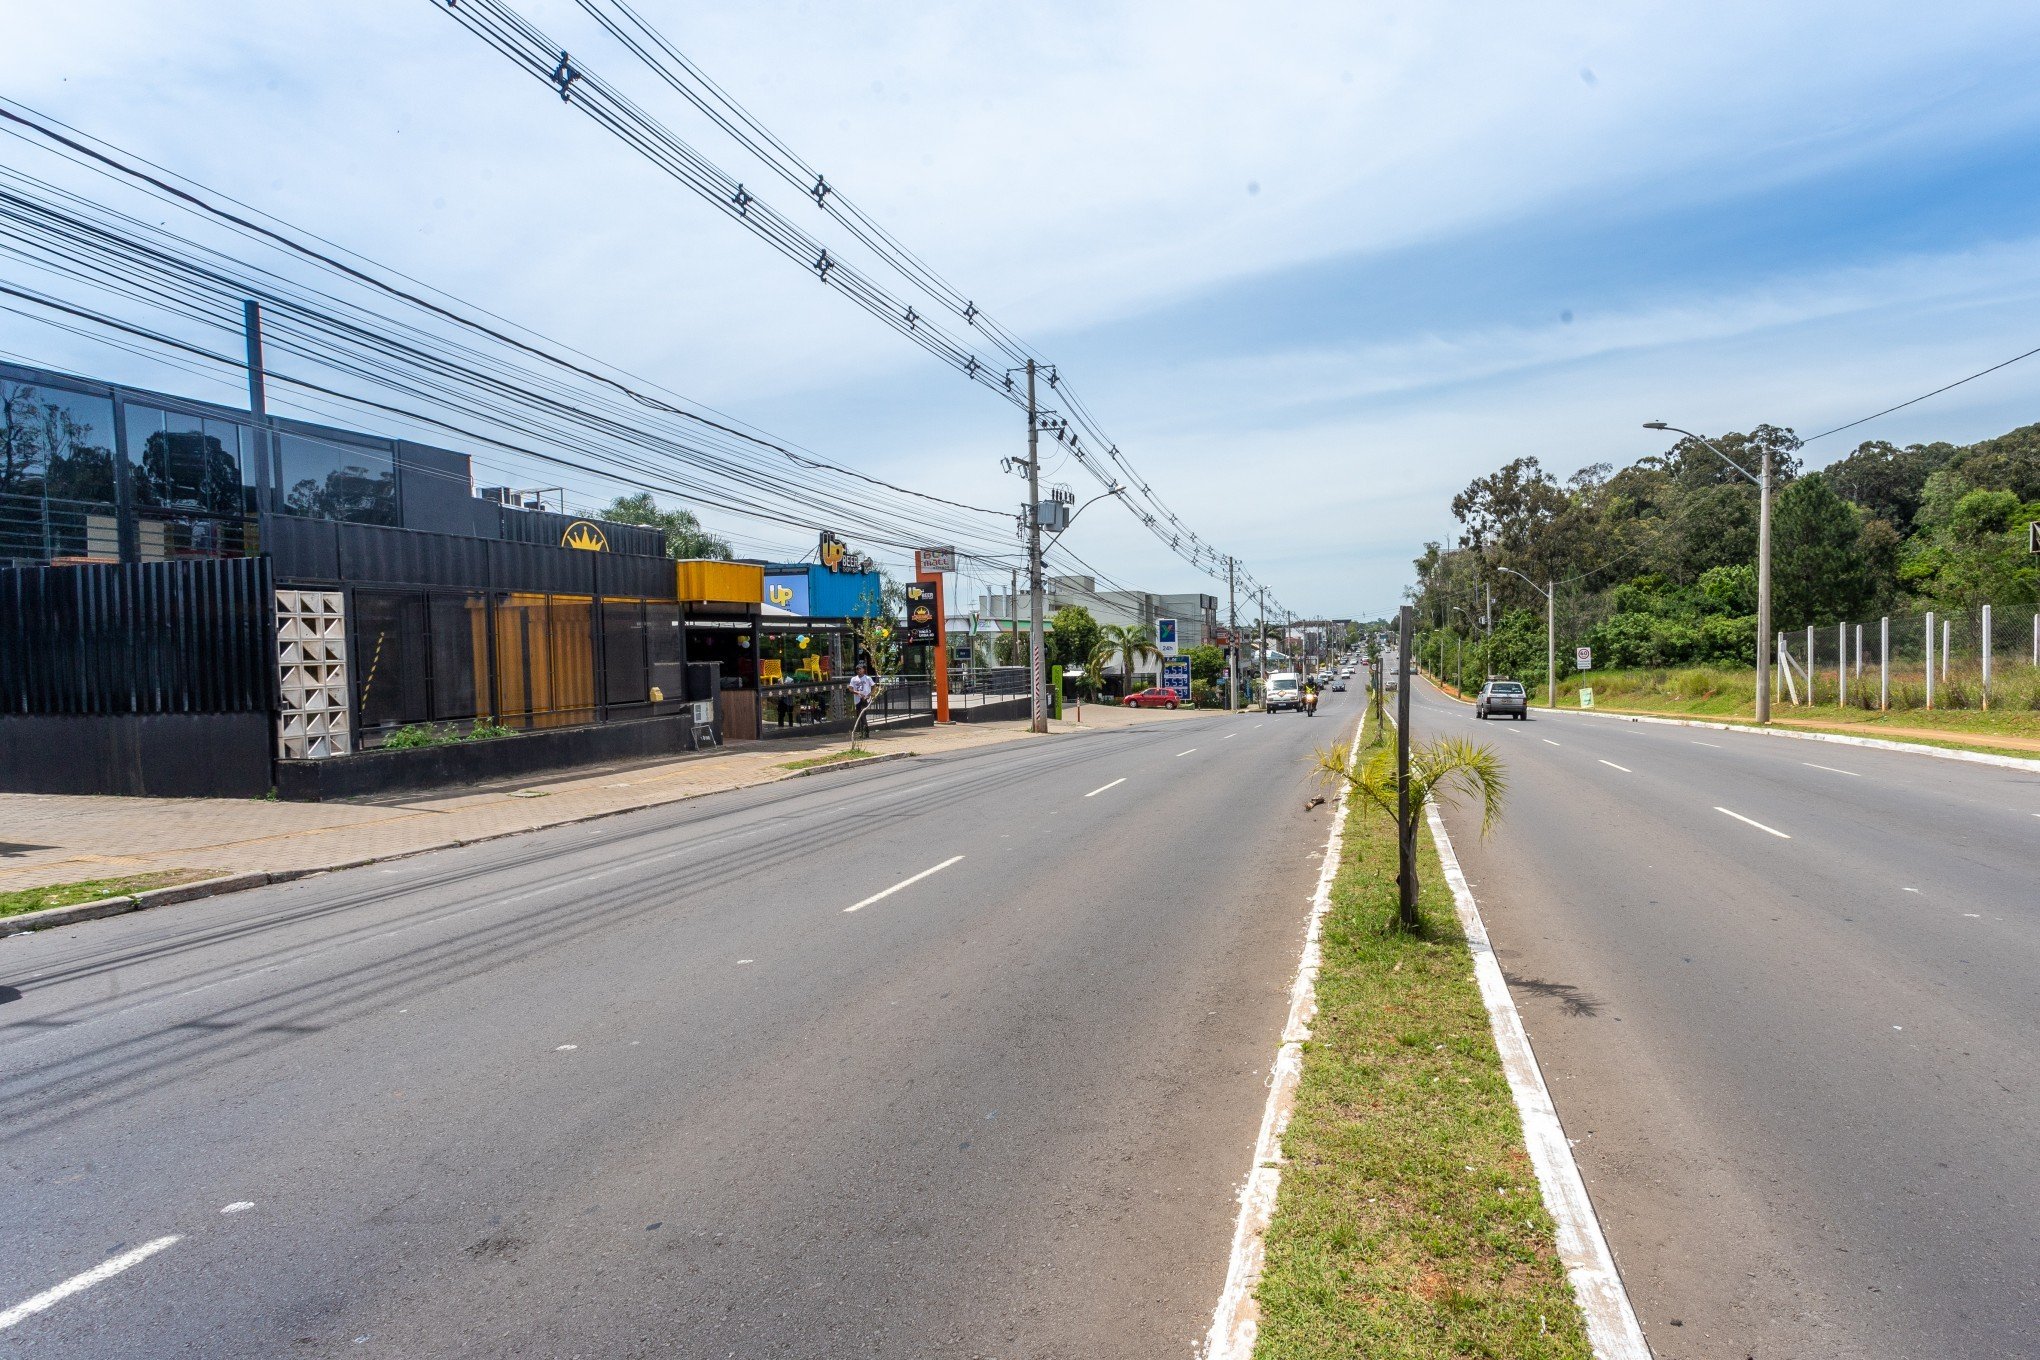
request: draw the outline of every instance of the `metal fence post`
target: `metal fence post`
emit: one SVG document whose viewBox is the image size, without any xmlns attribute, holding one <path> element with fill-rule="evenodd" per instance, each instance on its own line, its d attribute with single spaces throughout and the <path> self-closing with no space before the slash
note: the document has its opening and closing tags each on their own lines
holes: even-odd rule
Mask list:
<svg viewBox="0 0 2040 1360">
<path fill-rule="evenodd" d="M 1925 618 L 1925 707 L 1931 711 L 1933 707 L 1935 680 L 1934 652 L 1935 640 L 1935 613 L 1928 611 Z"/>
<path fill-rule="evenodd" d="M 1889 616 L 1883 616 L 1880 621 L 1880 648 L 1879 652 L 1880 682 L 1880 711 L 1889 711 L 1889 670 L 1890 620 Z"/>
<path fill-rule="evenodd" d="M 1815 630 L 1810 624 L 1806 630 L 1806 648 L 1804 660 L 1804 673 L 1806 684 L 1806 704 L 1811 707 L 1815 702 Z"/>
<path fill-rule="evenodd" d="M 1858 623 L 1855 627 L 1855 654 L 1854 667 L 1856 677 L 1860 680 L 1863 673 L 1863 626 Z"/>
<path fill-rule="evenodd" d="M 1940 671 L 1940 680 L 1945 681 L 1948 677 L 1952 636 L 1952 619 L 1943 617 L 1941 621 L 1941 649 L 1939 657 Z"/>
</svg>

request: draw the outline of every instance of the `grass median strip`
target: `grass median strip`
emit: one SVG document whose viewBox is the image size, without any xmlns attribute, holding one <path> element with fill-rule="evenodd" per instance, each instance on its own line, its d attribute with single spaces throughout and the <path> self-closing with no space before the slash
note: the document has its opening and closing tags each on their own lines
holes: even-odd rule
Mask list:
<svg viewBox="0 0 2040 1360">
<path fill-rule="evenodd" d="M 0 893 L 0 918 L 52 908 L 76 905 L 220 876 L 226 871 L 218 869 L 188 869 L 164 871 L 123 877 L 84 880 Z"/>
<path fill-rule="evenodd" d="M 855 750 L 840 750 L 817 756 L 781 763 L 778 768 L 790 770 L 798 770 L 843 763 L 871 758 L 879 753 L 871 750 L 857 749 Z"/>
<path fill-rule="evenodd" d="M 1284 1139 L 1285 1166 L 1258 1290 L 1260 1360 L 1366 1356 L 1373 1360 L 1427 1360 L 1476 1356 L 1528 1360 L 1592 1356 L 1585 1328 L 1556 1250 L 1554 1225 L 1546 1213 L 1446 881 L 1428 837 L 1419 836 L 1420 929 L 1412 934 L 1388 930 L 1396 909 L 1393 820 L 1355 804 L 1325 926 L 1316 1018 L 1293 1115 Z"/>
</svg>

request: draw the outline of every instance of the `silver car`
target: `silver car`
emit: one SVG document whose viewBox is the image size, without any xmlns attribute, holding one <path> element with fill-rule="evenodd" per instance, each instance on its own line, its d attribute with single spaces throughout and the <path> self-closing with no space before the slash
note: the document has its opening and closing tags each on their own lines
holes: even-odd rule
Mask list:
<svg viewBox="0 0 2040 1360">
<path fill-rule="evenodd" d="M 1498 714 L 1504 714 L 1520 719 L 1527 719 L 1527 693 L 1523 683 L 1511 680 L 1498 679 L 1488 681 L 1479 692 L 1475 704 L 1475 716 L 1483 720 Z"/>
</svg>

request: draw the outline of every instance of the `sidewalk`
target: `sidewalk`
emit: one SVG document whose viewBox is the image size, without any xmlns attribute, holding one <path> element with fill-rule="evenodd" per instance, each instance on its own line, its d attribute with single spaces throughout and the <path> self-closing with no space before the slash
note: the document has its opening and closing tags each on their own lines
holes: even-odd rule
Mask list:
<svg viewBox="0 0 2040 1360">
<path fill-rule="evenodd" d="M 178 799 L 0 794 L 0 893 L 72 882 L 181 870 L 206 870 L 215 875 L 301 873 L 353 865 L 794 778 L 785 763 L 846 747 L 846 738 L 833 736 L 753 743 L 656 762 L 633 762 L 543 776 L 521 784 L 393 795 L 375 801 L 312 804 L 232 799 Z M 881 731 L 865 743 L 876 755 L 929 755 L 1031 739 L 1025 720 Z M 1051 735 L 1076 735 L 1211 714 L 1088 705 L 1081 726 L 1072 720 L 1050 722 Z"/>
</svg>

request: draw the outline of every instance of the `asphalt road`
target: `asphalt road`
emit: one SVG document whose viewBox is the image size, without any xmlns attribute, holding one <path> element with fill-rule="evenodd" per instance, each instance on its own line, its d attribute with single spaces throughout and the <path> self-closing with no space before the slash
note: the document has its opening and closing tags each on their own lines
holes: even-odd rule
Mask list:
<svg viewBox="0 0 2040 1360">
<path fill-rule="evenodd" d="M 1532 721 L 1475 722 L 1469 709 L 1420 684 L 1413 693 L 1413 735 L 1472 735 L 1501 749 L 1512 782 L 1506 818 L 1484 843 L 1466 812 L 1446 818 L 1624 1277 L 1659 1359 L 1983 1358 L 2040 1356 L 2040 1018 L 2034 980 L 2040 964 L 2040 775 L 1839 745 L 1533 711 Z"/>
<path fill-rule="evenodd" d="M 1302 936 L 1328 812 L 1305 813 L 1310 750 L 1351 724 L 1359 696 L 1340 696 L 1317 716 L 1166 718 L 1120 733 L 1031 742 L 822 776 L 0 942 L 0 1315 L 27 1298 L 166 1237 L 156 1254 L 0 1331 L 0 1352 L 33 1356 L 1184 1356 L 1209 1324 Z"/>
</svg>

